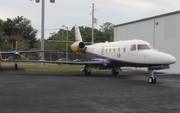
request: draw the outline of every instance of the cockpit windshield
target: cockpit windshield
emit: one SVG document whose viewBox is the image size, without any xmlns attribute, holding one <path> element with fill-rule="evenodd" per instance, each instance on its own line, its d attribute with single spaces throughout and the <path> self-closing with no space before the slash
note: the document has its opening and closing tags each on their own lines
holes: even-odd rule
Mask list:
<svg viewBox="0 0 180 113">
<path fill-rule="evenodd" d="M 154 49 L 149 43 L 148 47 L 153 50 Z"/>
<path fill-rule="evenodd" d="M 139 51 L 140 50 L 146 50 L 151 48 L 147 45 L 145 44 L 144 44 L 138 44 L 137 46 Z"/>
<path fill-rule="evenodd" d="M 154 50 L 154 48 L 149 44 L 139 44 L 135 45 L 137 44 L 132 44 L 130 48 L 131 51 L 142 50 L 151 50 L 149 49 Z"/>
</svg>

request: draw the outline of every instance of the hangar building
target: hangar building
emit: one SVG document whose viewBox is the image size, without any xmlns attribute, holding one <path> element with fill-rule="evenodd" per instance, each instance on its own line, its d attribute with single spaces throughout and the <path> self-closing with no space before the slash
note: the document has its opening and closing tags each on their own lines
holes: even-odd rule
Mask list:
<svg viewBox="0 0 180 113">
<path fill-rule="evenodd" d="M 174 56 L 177 60 L 178 61 L 174 64 L 170 65 L 170 69 L 166 69 L 162 71 L 165 72 L 167 72 L 180 73 L 180 11 L 174 11 L 176 12 L 172 12 L 164 14 L 138 20 L 130 22 L 117 25 L 114 26 L 114 40 L 116 41 L 123 40 L 140 39 L 144 40 L 148 42 L 156 49 L 160 51 L 168 53 Z"/>
</svg>

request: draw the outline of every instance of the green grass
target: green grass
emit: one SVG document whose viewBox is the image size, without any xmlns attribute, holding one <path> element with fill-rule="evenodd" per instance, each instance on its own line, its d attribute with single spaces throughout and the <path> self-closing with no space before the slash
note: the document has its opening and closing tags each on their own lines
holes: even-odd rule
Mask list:
<svg viewBox="0 0 180 113">
<path fill-rule="evenodd" d="M 85 65 L 60 65 L 56 64 L 48 63 L 45 64 L 45 67 L 40 66 L 39 67 L 40 63 L 28 62 L 18 62 L 18 67 L 30 72 L 78 72 L 85 67 L 83 66 Z M 1 66 L 4 67 L 14 67 L 14 62 L 1 62 Z M 100 70 L 96 68 L 91 68 L 91 71 L 96 72 L 109 72 L 110 74 L 111 70 L 106 69 L 104 70 Z M 128 69 L 123 69 L 123 71 L 134 71 L 132 70 Z M 135 71 L 136 71 L 138 70 L 134 70 Z"/>
<path fill-rule="evenodd" d="M 85 67 L 82 65 L 78 66 L 80 65 L 49 65 L 45 67 L 33 66 L 19 66 L 19 68 L 22 68 L 27 71 L 36 72 L 78 72 Z M 99 71 L 111 71 L 109 70 L 102 70 L 91 68 L 91 70 L 96 72 Z"/>
<path fill-rule="evenodd" d="M 83 66 L 85 65 L 60 65 L 56 64 L 48 63 L 45 64 L 45 67 L 40 66 L 39 67 L 40 63 L 28 62 L 18 62 L 17 65 L 18 63 L 18 67 L 30 72 L 78 72 L 85 67 Z M 1 66 L 4 67 L 14 67 L 14 62 L 1 62 Z M 93 68 L 91 68 L 91 70 L 96 72 L 99 71 L 105 71 L 110 72 L 110 70 L 101 70 Z"/>
<path fill-rule="evenodd" d="M 33 66 L 18 66 L 21 68 L 25 69 L 26 71 L 39 72 L 69 72 L 67 71 L 71 72 L 75 72 L 80 71 L 80 69 L 84 68 L 81 66 L 76 66 L 62 65 L 49 65 L 45 67 Z"/>
</svg>

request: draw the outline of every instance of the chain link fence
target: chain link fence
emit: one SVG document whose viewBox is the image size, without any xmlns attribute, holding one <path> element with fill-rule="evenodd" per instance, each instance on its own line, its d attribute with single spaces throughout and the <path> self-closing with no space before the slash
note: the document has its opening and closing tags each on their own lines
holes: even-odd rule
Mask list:
<svg viewBox="0 0 180 113">
<path fill-rule="evenodd" d="M 51 61 L 55 61 L 61 58 L 66 58 L 66 52 L 62 52 L 56 51 L 58 52 L 44 52 L 44 56 L 45 60 Z M 68 59 L 72 60 L 72 61 L 76 59 L 83 59 L 88 61 L 91 59 L 85 55 L 81 53 L 72 52 L 68 52 Z M 40 60 L 41 58 L 40 53 L 23 53 L 25 54 L 20 54 L 29 60 Z M 2 55 L 3 59 L 14 59 L 12 58 L 16 56 L 8 55 L 3 55 L 3 57 Z M 19 59 L 25 60 L 27 59 L 20 58 L 20 57 L 19 55 Z"/>
</svg>

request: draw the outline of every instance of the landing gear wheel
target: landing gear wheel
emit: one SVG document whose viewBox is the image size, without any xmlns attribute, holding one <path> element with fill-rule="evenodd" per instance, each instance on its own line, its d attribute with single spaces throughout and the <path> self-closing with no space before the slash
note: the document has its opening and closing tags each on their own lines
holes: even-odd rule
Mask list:
<svg viewBox="0 0 180 113">
<path fill-rule="evenodd" d="M 111 72 L 112 75 L 115 75 L 116 74 L 114 69 L 112 69 Z"/>
<path fill-rule="evenodd" d="M 82 74 L 85 75 L 91 75 L 91 69 L 89 67 L 85 66 L 84 69 L 81 70 Z"/>
<path fill-rule="evenodd" d="M 16 63 L 15 65 L 15 69 L 18 69 L 18 65 Z"/>
<path fill-rule="evenodd" d="M 91 70 L 89 68 L 85 68 L 87 69 L 84 69 L 84 74 L 86 75 L 90 75 L 91 74 Z"/>
<path fill-rule="evenodd" d="M 156 78 L 154 76 L 154 70 L 151 70 L 151 77 L 148 78 L 148 82 L 151 83 L 156 83 Z"/>
<path fill-rule="evenodd" d="M 149 83 L 156 83 L 156 78 L 154 77 L 149 77 L 148 80 Z"/>
<path fill-rule="evenodd" d="M 118 75 L 119 73 L 119 72 L 118 68 L 114 68 L 111 70 L 111 74 L 114 75 Z"/>
<path fill-rule="evenodd" d="M 156 83 L 156 78 L 154 76 L 153 83 Z"/>
</svg>

